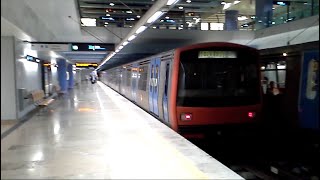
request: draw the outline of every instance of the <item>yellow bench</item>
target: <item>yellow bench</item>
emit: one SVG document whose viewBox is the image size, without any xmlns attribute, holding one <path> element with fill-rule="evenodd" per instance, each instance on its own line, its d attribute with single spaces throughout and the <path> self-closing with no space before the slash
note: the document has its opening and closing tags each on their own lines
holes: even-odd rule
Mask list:
<svg viewBox="0 0 320 180">
<path fill-rule="evenodd" d="M 44 107 L 49 105 L 50 104 L 55 100 L 51 98 L 47 98 L 46 100 L 45 95 L 43 90 L 36 90 L 31 93 L 33 101 L 35 104 L 36 105 L 40 107 Z"/>
</svg>

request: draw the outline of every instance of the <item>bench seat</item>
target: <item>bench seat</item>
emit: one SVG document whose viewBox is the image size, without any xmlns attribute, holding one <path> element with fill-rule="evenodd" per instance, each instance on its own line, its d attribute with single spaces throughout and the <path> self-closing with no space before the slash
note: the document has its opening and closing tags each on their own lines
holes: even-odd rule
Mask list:
<svg viewBox="0 0 320 180">
<path fill-rule="evenodd" d="M 47 106 L 53 102 L 55 100 L 51 98 L 47 98 L 46 100 L 45 95 L 43 90 L 36 90 L 31 93 L 33 101 L 36 104 L 34 105 L 41 106 Z"/>
</svg>

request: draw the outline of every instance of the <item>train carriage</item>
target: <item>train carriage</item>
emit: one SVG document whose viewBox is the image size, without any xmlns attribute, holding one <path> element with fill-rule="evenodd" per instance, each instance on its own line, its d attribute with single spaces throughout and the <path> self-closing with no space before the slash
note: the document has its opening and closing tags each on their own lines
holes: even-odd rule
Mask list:
<svg viewBox="0 0 320 180">
<path fill-rule="evenodd" d="M 219 42 L 207 43 L 197 44 L 179 48 L 107 70 L 102 73 L 101 81 L 129 99 L 156 117 L 171 128 L 186 137 L 204 137 L 205 131 L 212 127 L 224 125 L 231 125 L 248 124 L 256 122 L 258 116 L 261 108 L 261 93 L 258 51 L 256 49 L 241 45 L 231 43 Z"/>
</svg>

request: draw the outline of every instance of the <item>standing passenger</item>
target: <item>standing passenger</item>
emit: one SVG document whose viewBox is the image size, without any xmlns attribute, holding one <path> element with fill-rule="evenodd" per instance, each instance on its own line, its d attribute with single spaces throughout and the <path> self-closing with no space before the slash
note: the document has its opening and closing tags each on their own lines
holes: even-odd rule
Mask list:
<svg viewBox="0 0 320 180">
<path fill-rule="evenodd" d="M 97 78 L 96 71 L 92 71 L 90 74 L 91 83 L 94 84 L 96 82 Z"/>
<path fill-rule="evenodd" d="M 276 85 L 274 81 L 270 81 L 270 87 L 268 89 L 268 94 L 271 95 L 276 95 L 280 94 L 280 92 L 278 88 L 277 89 Z"/>
</svg>

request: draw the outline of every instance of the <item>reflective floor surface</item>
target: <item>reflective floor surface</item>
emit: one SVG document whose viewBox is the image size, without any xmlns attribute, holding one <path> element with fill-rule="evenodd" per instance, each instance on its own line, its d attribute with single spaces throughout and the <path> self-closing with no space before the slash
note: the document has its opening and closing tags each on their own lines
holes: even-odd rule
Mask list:
<svg viewBox="0 0 320 180">
<path fill-rule="evenodd" d="M 235 173 L 179 135 L 138 107 L 100 82 L 93 84 L 84 81 L 67 94 L 57 100 L 47 108 L 42 110 L 18 128 L 1 140 L 1 179 L 8 179 L 12 178 L 33 179 L 38 178 L 47 179 L 59 179 L 63 178 L 72 179 L 78 178 L 85 179 L 202 179 L 243 179 Z"/>
</svg>

